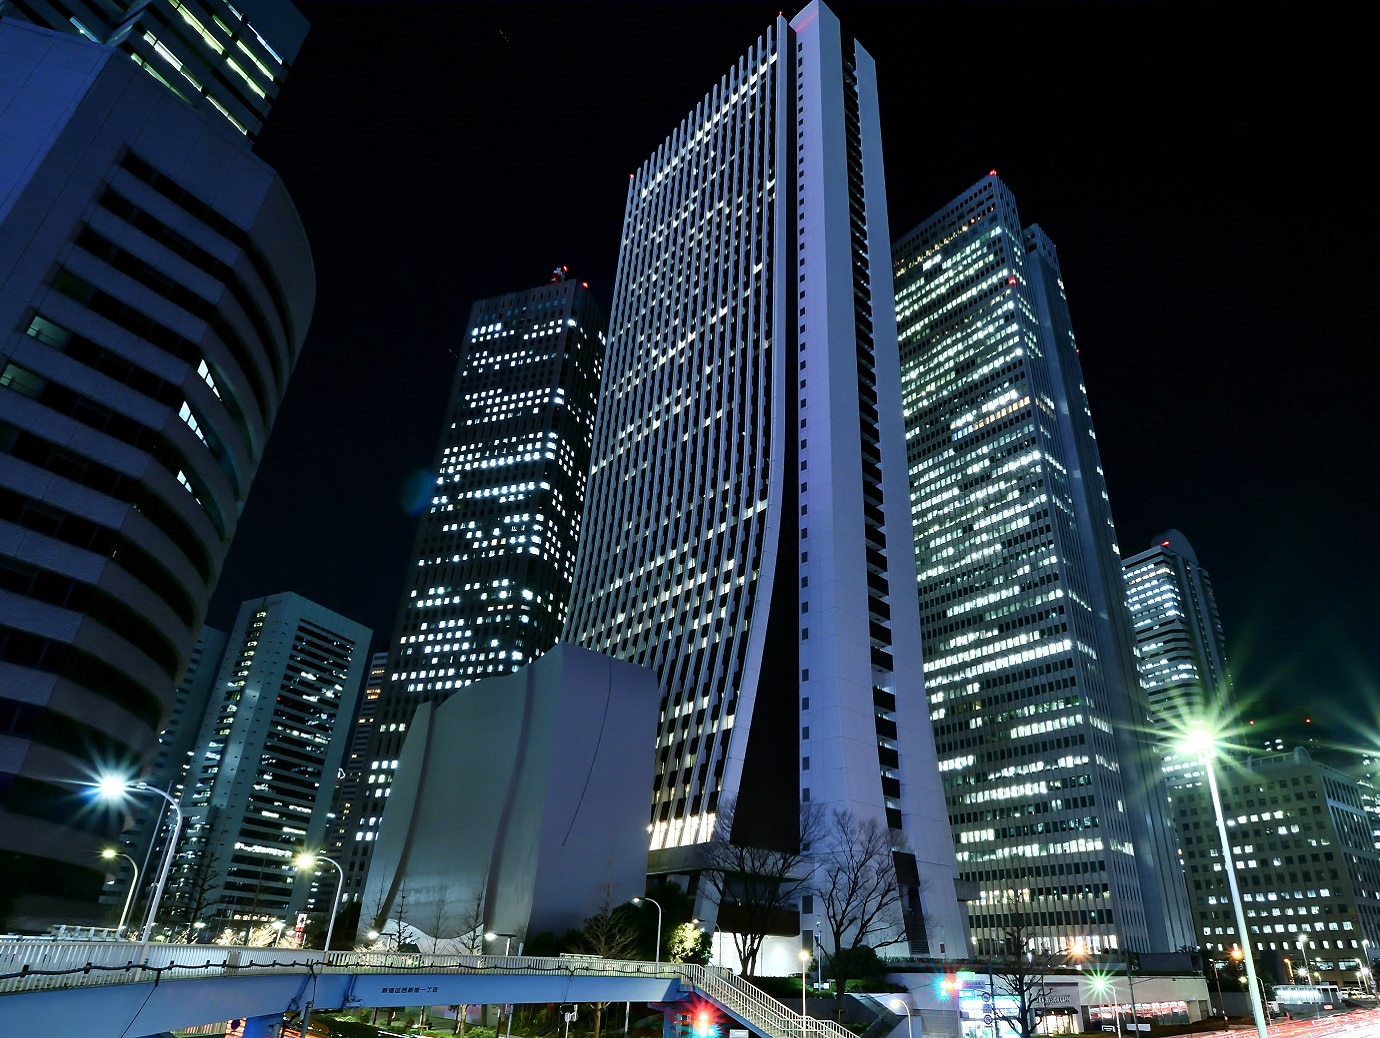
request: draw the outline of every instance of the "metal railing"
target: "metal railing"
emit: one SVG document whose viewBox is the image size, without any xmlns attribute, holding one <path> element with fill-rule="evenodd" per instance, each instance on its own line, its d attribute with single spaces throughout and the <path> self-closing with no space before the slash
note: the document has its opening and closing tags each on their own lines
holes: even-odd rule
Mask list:
<svg viewBox="0 0 1380 1038">
<path fill-rule="evenodd" d="M 818 1019 L 801 1014 L 725 969 L 693 965 L 677 964 L 674 968 L 688 984 L 699 989 L 707 996 L 734 1012 L 749 1024 L 774 1038 L 786 1038 L 808 1034 L 831 1038 L 857 1038 L 853 1033 L 834 1021 Z"/>
<path fill-rule="evenodd" d="M 769 1038 L 854 1038 L 853 1034 L 835 1022 L 805 1016 L 721 967 L 608 959 L 592 956 L 527 957 L 494 955 L 431 955 L 391 951 L 332 951 L 166 944 L 160 943 L 26 940 L 0 943 L 0 995 L 24 991 L 55 990 L 218 975 L 229 976 L 251 973 L 497 973 L 542 976 L 671 976 L 723 1006 Z"/>
<path fill-rule="evenodd" d="M 582 975 L 677 976 L 675 964 L 662 964 L 660 969 L 653 963 L 579 956 L 542 958 L 484 955 L 426 955 L 417 953 L 302 950 L 155 943 L 27 940 L 19 942 L 0 942 L 0 993 L 141 982 L 221 974 L 228 975 L 255 972 L 282 973 L 360 973 L 397 972 L 496 973 L 561 976 Z"/>
</svg>

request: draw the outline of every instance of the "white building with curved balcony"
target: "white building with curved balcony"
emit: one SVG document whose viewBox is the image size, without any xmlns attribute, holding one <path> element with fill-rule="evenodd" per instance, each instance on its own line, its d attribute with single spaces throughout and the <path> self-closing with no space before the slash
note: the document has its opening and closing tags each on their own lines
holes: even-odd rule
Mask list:
<svg viewBox="0 0 1380 1038">
<path fill-rule="evenodd" d="M 303 341 L 315 301 L 315 274 L 303 227 L 284 184 L 222 119 L 193 108 L 114 49 L 9 20 L 0 23 L 0 382 L 0 888 L 13 897 L 10 925 L 31 928 L 93 915 L 104 877 L 95 855 L 119 821 L 82 805 L 75 786 L 103 768 L 135 772 L 151 759 Z"/>
<path fill-rule="evenodd" d="M 696 845 L 710 839 L 721 809 L 733 803 L 733 841 L 756 847 L 799 844 L 800 802 L 876 820 L 890 831 L 900 900 L 892 923 L 917 955 L 967 944 L 922 677 L 882 156 L 874 64 L 826 6 L 813 2 L 791 20 L 779 16 L 632 177 L 629 186 L 583 535 L 564 640 L 654 669 L 660 680 L 659 722 L 647 817 L 653 872 L 694 874 Z M 801 930 L 814 930 L 815 908 L 807 894 L 801 906 Z"/>
</svg>

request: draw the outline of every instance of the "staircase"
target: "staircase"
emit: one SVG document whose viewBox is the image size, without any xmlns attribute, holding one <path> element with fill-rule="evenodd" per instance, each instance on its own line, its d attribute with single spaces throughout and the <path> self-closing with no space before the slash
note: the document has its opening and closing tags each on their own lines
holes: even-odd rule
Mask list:
<svg viewBox="0 0 1380 1038">
<path fill-rule="evenodd" d="M 684 964 L 677 968 L 686 983 L 768 1038 L 857 1038 L 852 1032 L 833 1021 L 804 1016 L 739 978 L 728 969 Z"/>
</svg>

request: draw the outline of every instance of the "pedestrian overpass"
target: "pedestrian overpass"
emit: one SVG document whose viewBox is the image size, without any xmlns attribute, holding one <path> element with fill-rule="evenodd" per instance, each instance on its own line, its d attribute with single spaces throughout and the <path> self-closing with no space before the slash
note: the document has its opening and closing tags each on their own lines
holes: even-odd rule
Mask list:
<svg viewBox="0 0 1380 1038">
<path fill-rule="evenodd" d="M 674 1038 L 675 1016 L 697 1001 L 711 1005 L 720 1015 L 720 1034 L 731 1028 L 746 1029 L 763 1038 L 855 1038 L 836 1023 L 803 1016 L 721 968 L 684 964 L 612 960 L 589 956 L 530 957 L 479 955 L 426 955 L 390 952 L 330 952 L 203 945 L 140 944 L 133 942 L 66 942 L 37 939 L 0 943 L 0 1037 L 27 1038 L 67 1032 L 90 1038 L 143 1038 L 169 1031 L 232 1023 L 243 1038 L 274 1038 L 286 1014 L 375 1007 L 516 1003 L 638 1002 L 651 1004 L 665 1013 L 664 1035 Z"/>
</svg>

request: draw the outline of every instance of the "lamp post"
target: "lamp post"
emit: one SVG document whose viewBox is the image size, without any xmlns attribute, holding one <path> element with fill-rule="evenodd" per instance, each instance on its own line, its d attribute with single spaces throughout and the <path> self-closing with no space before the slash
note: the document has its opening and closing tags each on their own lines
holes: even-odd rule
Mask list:
<svg viewBox="0 0 1380 1038">
<path fill-rule="evenodd" d="M 333 866 L 338 874 L 337 886 L 334 893 L 324 948 L 326 952 L 330 951 L 333 934 L 343 881 L 343 870 L 338 862 L 323 855 L 306 852 L 298 856 L 296 860 L 297 867 L 302 870 L 310 868 L 317 862 L 324 862 Z"/>
<path fill-rule="evenodd" d="M 1298 938 L 1297 945 L 1303 960 L 1305 976 L 1312 982 L 1311 974 L 1312 972 L 1308 957 L 1306 948 L 1308 941 L 1307 935 L 1301 932 Z"/>
<path fill-rule="evenodd" d="M 801 970 L 801 980 L 802 992 L 801 1005 L 802 1031 L 804 1027 L 804 1019 L 808 1016 L 806 999 L 807 987 L 807 969 L 812 957 L 808 950 L 802 947 L 798 954 Z"/>
<path fill-rule="evenodd" d="M 141 781 L 132 784 L 118 776 L 107 776 L 99 780 L 95 786 L 99 799 L 114 801 L 133 792 L 147 792 L 160 796 L 170 804 L 174 812 L 174 820 L 154 895 L 149 907 L 141 939 L 144 944 L 148 943 L 168 877 L 176 854 L 176 848 L 183 822 L 182 810 L 176 799 L 164 791 Z"/>
<path fill-rule="evenodd" d="M 1133 974 L 1134 964 L 1134 954 L 1127 948 L 1127 962 L 1126 960 L 1128 984 L 1131 1002 L 1131 1017 L 1132 1029 L 1138 1036 L 1139 1032 L 1139 1025 L 1137 1019 Z"/>
<path fill-rule="evenodd" d="M 275 931 L 275 939 L 273 947 L 277 948 L 286 925 L 285 921 L 281 920 L 276 920 L 270 925 Z"/>
<path fill-rule="evenodd" d="M 118 858 L 123 858 L 131 864 L 133 874 L 124 904 L 117 928 L 117 935 L 122 935 L 125 929 L 132 904 L 135 891 L 138 885 L 139 869 L 134 859 L 129 855 L 111 848 L 102 849 L 101 856 L 103 860 L 112 861 Z"/>
<path fill-rule="evenodd" d="M 1214 769 L 1213 760 L 1217 752 L 1216 742 L 1205 726 L 1198 724 L 1191 730 L 1186 741 L 1187 749 L 1198 756 L 1206 775 L 1218 830 L 1222 854 L 1245 966 L 1249 980 L 1251 1007 L 1259 1038 L 1267 1038 L 1266 1019 L 1257 984 L 1254 962 L 1251 952 L 1244 910 L 1238 884 L 1233 856 Z"/>
<path fill-rule="evenodd" d="M 820 920 L 816 919 L 814 935 L 814 946 L 817 971 L 817 990 L 823 991 L 822 974 L 822 955 L 820 954 L 822 941 Z"/>
<path fill-rule="evenodd" d="M 508 933 L 484 932 L 484 938 L 488 940 L 495 940 L 501 937 L 505 939 L 505 945 L 504 956 L 507 957 L 510 952 L 511 942 L 517 934 Z"/>
<path fill-rule="evenodd" d="M 908 1038 L 914 1038 L 910 1007 L 907 1003 L 900 999 L 893 999 L 890 1003 L 891 1008 L 895 1011 L 899 1011 L 904 1012 L 907 1021 L 908 1033 Z"/>
<path fill-rule="evenodd" d="M 662 926 L 662 908 L 656 900 L 650 897 L 642 896 L 631 898 L 631 903 L 640 906 L 643 901 L 651 903 L 656 907 L 657 911 L 656 945 L 655 954 L 655 971 L 659 974 L 661 930 Z"/>
<path fill-rule="evenodd" d="M 1224 1030 L 1227 1029 L 1227 1014 L 1225 1008 L 1225 1001 L 1220 982 L 1220 969 L 1215 959 L 1212 959 L 1212 971 L 1219 997 L 1219 1005 L 1224 1023 Z"/>
</svg>

